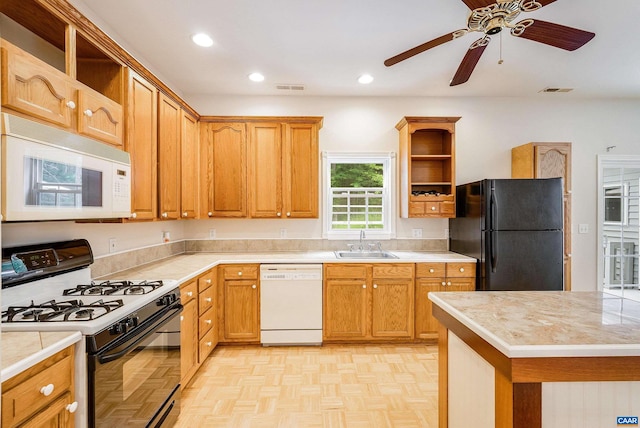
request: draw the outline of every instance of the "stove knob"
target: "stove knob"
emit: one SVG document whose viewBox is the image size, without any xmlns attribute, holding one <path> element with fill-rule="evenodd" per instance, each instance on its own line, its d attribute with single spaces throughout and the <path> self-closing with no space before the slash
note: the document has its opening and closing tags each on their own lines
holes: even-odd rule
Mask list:
<svg viewBox="0 0 640 428">
<path fill-rule="evenodd" d="M 138 326 L 139 322 L 139 318 L 138 316 L 134 316 L 130 318 L 129 318 L 124 321 L 124 324 L 127 329 L 130 328 L 134 328 Z"/>
<path fill-rule="evenodd" d="M 112 335 L 116 335 L 124 333 L 126 330 L 126 326 L 122 323 L 121 322 L 114 324 L 109 330 L 110 334 Z"/>
</svg>

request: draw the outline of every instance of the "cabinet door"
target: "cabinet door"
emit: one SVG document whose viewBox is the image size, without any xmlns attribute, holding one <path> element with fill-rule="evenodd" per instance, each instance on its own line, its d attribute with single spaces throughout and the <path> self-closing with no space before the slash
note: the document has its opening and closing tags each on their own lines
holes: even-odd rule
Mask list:
<svg viewBox="0 0 640 428">
<path fill-rule="evenodd" d="M 290 218 L 318 218 L 319 161 L 318 156 L 318 126 L 314 124 L 285 124 L 284 128 L 283 173 L 283 192 L 284 209 L 283 216 Z"/>
<path fill-rule="evenodd" d="M 181 151 L 181 178 L 180 182 L 181 188 L 181 218 L 196 218 L 198 211 L 198 201 L 199 189 L 198 185 L 199 179 L 198 140 L 198 124 L 197 120 L 187 113 L 182 111 L 182 128 Z"/>
<path fill-rule="evenodd" d="M 323 333 L 325 339 L 364 339 L 367 335 L 367 323 L 368 293 L 366 281 L 355 279 L 344 279 L 342 280 L 326 280 L 324 290 L 324 313 L 323 320 L 324 324 Z"/>
<path fill-rule="evenodd" d="M 79 133 L 102 141 L 121 149 L 123 144 L 123 110 L 121 105 L 103 95 L 88 89 L 78 89 L 77 96 L 78 104 L 77 111 L 78 125 L 77 123 Z"/>
<path fill-rule="evenodd" d="M 224 284 L 224 332 L 226 341 L 243 341 L 241 342 L 259 341 L 260 337 L 259 322 L 259 290 L 256 280 L 227 280 Z"/>
<path fill-rule="evenodd" d="M 196 299 L 190 299 L 185 304 L 183 300 L 183 311 L 180 318 L 181 322 L 181 383 L 183 388 L 185 387 L 197 369 L 198 355 L 198 307 Z M 195 286 L 192 286 L 191 291 L 195 290 Z"/>
<path fill-rule="evenodd" d="M 70 392 L 66 392 L 59 398 L 54 401 L 43 410 L 32 417 L 22 424 L 21 423 L 20 428 L 40 428 L 44 427 L 53 428 L 68 428 L 74 426 L 74 418 L 70 412 L 65 408 L 73 402 L 72 397 Z"/>
<path fill-rule="evenodd" d="M 158 124 L 158 166 L 159 200 L 160 218 L 165 219 L 177 219 L 180 215 L 180 187 L 181 127 L 182 113 L 178 104 L 161 93 L 159 97 Z"/>
<path fill-rule="evenodd" d="M 535 144 L 535 163 L 536 173 L 535 178 L 553 178 L 560 177 L 564 179 L 564 194 L 568 193 L 571 189 L 571 147 L 570 143 L 554 143 L 550 144 Z"/>
<path fill-rule="evenodd" d="M 249 202 L 250 217 L 261 218 L 277 218 L 282 217 L 282 198 L 283 194 L 282 185 L 282 126 L 278 123 L 249 123 L 248 128 L 248 164 Z"/>
<path fill-rule="evenodd" d="M 74 98 L 75 90 L 69 77 L 60 71 L 3 40 L 2 45 L 2 85 L 1 92 L 2 106 L 67 128 L 72 126 L 72 110 L 76 107 Z"/>
<path fill-rule="evenodd" d="M 475 291 L 476 287 L 475 286 L 475 278 L 447 278 L 446 291 L 458 292 L 463 291 Z"/>
<path fill-rule="evenodd" d="M 415 337 L 422 339 L 430 339 L 437 338 L 438 322 L 432 315 L 432 303 L 428 298 L 428 293 L 441 291 L 445 282 L 445 278 L 420 278 L 416 280 L 415 297 Z"/>
<path fill-rule="evenodd" d="M 246 131 L 244 123 L 210 123 L 205 129 L 201 141 L 201 163 L 202 167 L 201 182 L 201 190 L 203 217 L 246 217 L 247 213 L 246 204 Z"/>
<path fill-rule="evenodd" d="M 139 220 L 150 220 L 156 218 L 157 212 L 157 89 L 141 77 L 129 70 L 129 79 L 127 99 L 128 100 L 125 148 L 130 154 L 132 175 L 132 219 Z"/>
<path fill-rule="evenodd" d="M 409 338 L 413 337 L 414 325 L 413 315 L 414 299 L 414 295 L 413 278 L 387 279 L 373 278 L 372 302 L 372 337 L 391 337 L 398 338 L 402 337 Z"/>
</svg>

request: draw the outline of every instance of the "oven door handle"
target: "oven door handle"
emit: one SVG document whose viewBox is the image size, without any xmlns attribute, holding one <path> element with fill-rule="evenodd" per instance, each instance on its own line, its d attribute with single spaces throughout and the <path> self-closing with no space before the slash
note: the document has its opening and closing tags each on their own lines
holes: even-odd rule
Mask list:
<svg viewBox="0 0 640 428">
<path fill-rule="evenodd" d="M 172 307 L 162 314 L 160 318 L 149 325 L 139 332 L 135 334 L 132 338 L 125 342 L 126 346 L 125 348 L 113 353 L 107 353 L 108 351 L 121 348 L 124 344 L 120 343 L 117 346 L 105 349 L 103 352 L 96 355 L 100 364 L 105 364 L 118 359 L 124 356 L 134 349 L 138 344 L 151 335 L 161 326 L 167 323 L 183 310 L 183 306 L 180 304 Z"/>
</svg>

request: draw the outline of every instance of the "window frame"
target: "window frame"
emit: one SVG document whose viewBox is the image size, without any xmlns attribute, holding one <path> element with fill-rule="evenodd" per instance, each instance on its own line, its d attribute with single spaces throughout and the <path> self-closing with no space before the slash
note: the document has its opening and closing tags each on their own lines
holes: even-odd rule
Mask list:
<svg viewBox="0 0 640 428">
<path fill-rule="evenodd" d="M 629 211 L 628 203 L 629 191 L 627 183 L 617 182 L 619 183 L 608 183 L 603 185 L 604 208 L 603 217 L 603 224 L 610 225 L 619 225 L 624 226 L 628 225 Z M 606 202 L 607 198 L 607 191 L 612 189 L 620 189 L 620 196 L 618 197 L 620 201 L 620 221 L 611 220 L 606 218 L 607 215 L 606 210 L 607 206 Z M 609 198 L 613 200 L 618 198 Z"/>
<path fill-rule="evenodd" d="M 322 206 L 323 220 L 323 238 L 338 240 L 359 240 L 361 230 L 365 230 L 366 239 L 387 240 L 396 238 L 396 152 L 363 152 L 353 153 L 331 152 L 322 152 L 323 169 L 323 184 L 322 188 L 323 202 Z M 377 163 L 383 165 L 383 193 L 382 197 L 383 229 L 367 229 L 331 230 L 332 216 L 331 168 L 333 163 L 351 163 L 355 164 L 366 163 Z"/>
</svg>

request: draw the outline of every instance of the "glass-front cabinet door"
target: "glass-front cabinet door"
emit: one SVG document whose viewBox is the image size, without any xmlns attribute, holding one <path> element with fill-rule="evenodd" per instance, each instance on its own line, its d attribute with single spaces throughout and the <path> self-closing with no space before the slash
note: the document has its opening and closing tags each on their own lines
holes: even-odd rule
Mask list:
<svg viewBox="0 0 640 428">
<path fill-rule="evenodd" d="M 598 191 L 600 259 L 599 264 L 599 271 L 600 287 L 602 291 L 619 295 L 636 300 L 640 300 L 639 286 L 640 282 L 639 256 L 640 252 L 640 157 L 607 157 L 599 158 L 599 187 Z"/>
</svg>

